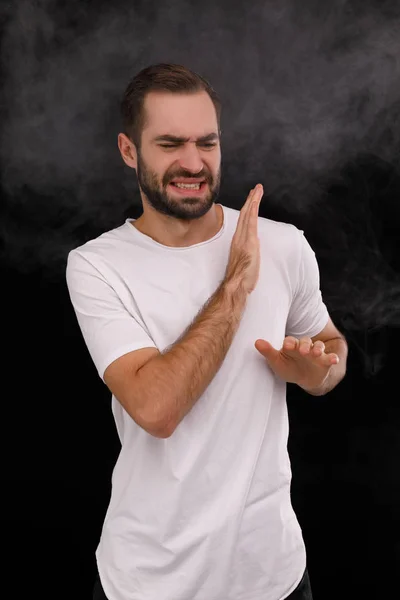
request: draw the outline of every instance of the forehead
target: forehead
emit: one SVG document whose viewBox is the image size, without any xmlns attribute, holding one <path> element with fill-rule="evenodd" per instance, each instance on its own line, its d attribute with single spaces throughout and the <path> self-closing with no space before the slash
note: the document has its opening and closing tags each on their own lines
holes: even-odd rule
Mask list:
<svg viewBox="0 0 400 600">
<path fill-rule="evenodd" d="M 218 133 L 218 127 L 216 114 L 213 102 L 206 92 L 199 92 L 192 94 L 177 94 L 156 92 L 152 92 L 147 95 L 144 103 L 147 119 L 147 125 L 143 132 L 145 136 L 151 138 L 158 135 L 167 134 L 196 138 L 212 131 Z"/>
</svg>

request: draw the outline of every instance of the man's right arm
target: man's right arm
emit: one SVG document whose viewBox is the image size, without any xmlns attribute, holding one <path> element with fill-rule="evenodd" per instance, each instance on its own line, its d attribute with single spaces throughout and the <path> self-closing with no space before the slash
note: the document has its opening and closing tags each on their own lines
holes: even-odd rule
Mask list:
<svg viewBox="0 0 400 600">
<path fill-rule="evenodd" d="M 155 437 L 165 438 L 170 436 L 184 417 L 190 410 L 203 393 L 218 371 L 230 347 L 241 320 L 248 295 L 246 291 L 235 281 L 225 279 L 206 303 L 185 333 L 171 346 L 165 351 L 154 356 L 138 369 L 130 386 L 129 398 L 123 404 L 134 420 Z M 116 379 L 112 364 L 104 373 L 104 381 L 110 388 L 110 382 Z"/>
<path fill-rule="evenodd" d="M 104 380 L 111 390 L 116 389 L 115 395 L 135 421 L 147 431 L 157 437 L 169 437 L 206 389 L 218 371 L 230 347 L 241 320 L 248 296 L 255 288 L 258 280 L 260 267 L 260 247 L 258 235 L 258 211 L 263 192 L 262 186 L 257 185 L 249 194 L 245 204 L 241 209 L 236 229 L 232 239 L 225 277 L 216 291 L 207 302 L 192 324 L 173 345 L 161 354 L 154 348 L 141 349 L 141 358 L 123 357 L 115 361 L 118 365 L 111 364 L 104 373 Z"/>
</svg>

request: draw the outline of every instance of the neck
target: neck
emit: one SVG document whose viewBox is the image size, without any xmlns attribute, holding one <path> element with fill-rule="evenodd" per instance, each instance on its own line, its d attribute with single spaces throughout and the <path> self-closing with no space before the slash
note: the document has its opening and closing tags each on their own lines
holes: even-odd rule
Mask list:
<svg viewBox="0 0 400 600">
<path fill-rule="evenodd" d="M 171 247 L 185 247 L 201 243 L 215 236 L 222 227 L 224 219 L 222 206 L 214 204 L 207 214 L 201 218 L 190 221 L 181 221 L 158 213 L 151 208 L 145 209 L 143 213 L 136 221 L 131 223 L 135 228 L 155 241 L 163 245 Z"/>
</svg>

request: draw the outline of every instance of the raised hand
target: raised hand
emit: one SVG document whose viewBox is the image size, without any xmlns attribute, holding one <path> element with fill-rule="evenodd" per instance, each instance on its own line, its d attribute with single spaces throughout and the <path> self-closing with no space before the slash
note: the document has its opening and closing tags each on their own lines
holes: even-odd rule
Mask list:
<svg viewBox="0 0 400 600">
<path fill-rule="evenodd" d="M 242 287 L 242 288 L 249 295 L 255 288 L 259 277 L 260 263 L 260 247 L 258 235 L 258 216 L 260 203 L 264 192 L 262 184 L 258 184 L 250 192 L 246 201 L 240 212 L 236 230 L 231 243 L 230 254 L 225 276 L 225 282 L 235 282 Z"/>
</svg>

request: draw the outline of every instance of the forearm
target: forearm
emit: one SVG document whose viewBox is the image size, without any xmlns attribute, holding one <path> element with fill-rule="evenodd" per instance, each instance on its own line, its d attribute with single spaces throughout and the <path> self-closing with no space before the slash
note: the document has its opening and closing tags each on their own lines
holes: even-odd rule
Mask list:
<svg viewBox="0 0 400 600">
<path fill-rule="evenodd" d="M 344 378 L 346 371 L 348 348 L 346 340 L 343 338 L 334 338 L 336 339 L 329 340 L 325 342 L 325 353 L 335 353 L 339 358 L 339 362 L 331 367 L 327 377 L 321 386 L 317 388 L 311 389 L 301 386 L 309 394 L 316 396 L 321 396 L 326 394 L 336 387 L 337 384 Z"/>
<path fill-rule="evenodd" d="M 145 397 L 146 415 L 142 418 L 163 437 L 169 436 L 203 393 L 218 371 L 228 351 L 239 325 L 246 303 L 247 295 L 234 282 L 223 282 L 205 305 L 192 324 L 173 346 L 163 353 L 146 363 L 138 373 L 138 383 Z"/>
</svg>

